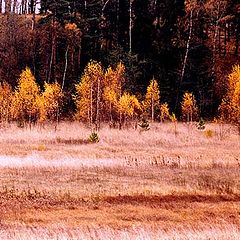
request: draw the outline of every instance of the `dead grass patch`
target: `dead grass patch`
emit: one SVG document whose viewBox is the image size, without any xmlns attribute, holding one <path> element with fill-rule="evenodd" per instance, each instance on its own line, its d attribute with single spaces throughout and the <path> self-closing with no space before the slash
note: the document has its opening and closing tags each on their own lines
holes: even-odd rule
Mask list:
<svg viewBox="0 0 240 240">
<path fill-rule="evenodd" d="M 132 129 L 121 130 L 104 128 L 99 131 L 100 142 L 93 145 L 87 141 L 90 130 L 77 123 L 61 123 L 55 132 L 51 126 L 47 126 L 43 129 L 35 128 L 31 129 L 6 128 L 0 132 L 0 186 L 0 224 L 6 231 L 0 233 L 0 239 L 7 239 L 23 239 L 38 236 L 38 232 L 43 231 L 47 239 L 51 236 L 56 239 L 66 236 L 80 236 L 84 239 L 115 239 L 133 239 L 140 236 L 144 239 L 152 239 L 156 236 L 160 240 L 162 236 L 183 237 L 179 239 L 194 239 L 190 236 L 218 236 L 222 240 L 230 230 L 218 231 L 225 226 L 233 226 L 230 231 L 234 231 L 239 238 L 240 216 L 240 171 L 239 164 L 240 148 L 239 138 L 234 129 L 229 126 L 219 126 L 214 124 L 208 124 L 207 128 L 214 133 L 211 137 L 206 137 L 205 133 L 197 130 L 194 126 L 179 124 L 176 136 L 171 124 L 153 124 L 149 131 L 141 133 Z M 203 232 L 194 233 L 200 226 L 207 227 L 210 223 L 217 231 Z M 21 235 L 17 235 L 17 229 L 10 226 L 19 226 Z M 62 230 L 58 227 L 51 230 L 54 225 L 66 226 Z M 26 231 L 28 235 L 24 235 L 22 231 Z M 140 228 L 135 231 L 136 225 Z M 172 232 L 178 231 L 177 235 Z"/>
</svg>

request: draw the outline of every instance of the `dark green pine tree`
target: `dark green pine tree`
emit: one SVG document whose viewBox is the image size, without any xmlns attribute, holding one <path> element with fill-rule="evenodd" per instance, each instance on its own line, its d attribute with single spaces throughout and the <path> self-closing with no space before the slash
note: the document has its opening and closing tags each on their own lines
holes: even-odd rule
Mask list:
<svg viewBox="0 0 240 240">
<path fill-rule="evenodd" d="M 129 0 L 116 0 L 117 2 L 116 16 L 117 18 L 117 33 L 118 43 L 124 50 L 128 51 L 129 49 L 129 23 L 130 19 L 129 14 Z"/>
<path fill-rule="evenodd" d="M 153 68 L 154 76 L 157 76 L 161 90 L 162 101 L 167 101 L 172 110 L 175 104 L 173 96 L 175 96 L 176 87 L 176 80 L 178 76 L 179 61 L 180 55 L 179 43 L 181 39 L 178 39 L 178 18 L 181 18 L 184 14 L 184 0 L 157 0 L 152 3 L 151 10 L 153 15 L 154 21 L 153 23 L 154 27 L 152 37 L 152 42 L 153 48 L 151 56 L 151 59 L 153 63 Z"/>
<path fill-rule="evenodd" d="M 154 20 L 152 15 L 150 11 L 150 1 L 148 0 L 135 0 L 133 3 L 134 19 L 132 29 L 132 49 L 134 53 L 138 54 L 141 60 L 142 59 L 150 56 L 152 52 L 152 42 L 153 24 Z"/>
</svg>

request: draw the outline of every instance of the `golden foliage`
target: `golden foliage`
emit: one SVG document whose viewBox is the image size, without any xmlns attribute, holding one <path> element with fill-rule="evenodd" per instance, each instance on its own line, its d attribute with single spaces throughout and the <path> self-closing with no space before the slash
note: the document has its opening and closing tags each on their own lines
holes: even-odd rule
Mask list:
<svg viewBox="0 0 240 240">
<path fill-rule="evenodd" d="M 30 69 L 30 68 L 27 67 L 20 75 L 17 88 L 14 95 L 14 104 L 12 110 L 14 118 L 21 121 L 27 121 L 31 122 L 35 120 L 36 120 L 39 110 L 37 100 L 39 97 L 40 92 L 39 87 L 36 82 L 35 78 L 32 73 Z"/>
<path fill-rule="evenodd" d="M 131 95 L 128 93 L 124 92 L 124 93 L 120 98 L 118 104 L 118 111 L 126 117 L 133 117 L 137 112 L 137 111 L 141 110 L 141 106 L 138 100 L 135 95 Z"/>
<path fill-rule="evenodd" d="M 151 118 L 153 122 L 155 117 L 155 112 L 158 108 L 159 107 L 160 93 L 159 87 L 157 81 L 154 79 L 153 78 L 150 82 L 149 86 L 147 87 L 147 91 L 144 102 L 143 101 L 144 109 L 150 116 L 151 114 Z"/>
<path fill-rule="evenodd" d="M 48 119 L 51 120 L 58 120 L 60 109 L 62 105 L 63 101 L 63 96 L 64 96 L 61 88 L 59 84 L 56 82 L 52 84 L 49 84 L 45 82 L 44 85 L 44 91 L 40 97 L 38 98 L 38 102 L 40 114 L 40 121 L 42 122 Z"/>
<path fill-rule="evenodd" d="M 2 82 L 4 83 L 0 83 L 0 121 L 3 122 L 8 122 L 11 118 L 11 111 L 13 100 L 13 94 L 11 85 L 10 85 L 6 82 Z"/>
<path fill-rule="evenodd" d="M 76 96 L 74 97 L 77 108 L 77 111 L 75 116 L 78 120 L 87 121 L 93 123 L 99 121 L 99 114 L 104 119 L 112 120 L 114 114 L 116 115 L 118 112 L 118 103 L 121 96 L 122 90 L 122 86 L 124 82 L 124 76 L 125 68 L 123 64 L 120 62 L 114 70 L 111 66 L 105 72 L 100 63 L 95 61 L 91 61 L 86 67 L 83 75 L 79 84 L 76 85 Z"/>
<path fill-rule="evenodd" d="M 235 65 L 237 66 L 234 66 L 232 71 L 228 76 L 228 91 L 219 108 L 222 120 L 226 120 L 233 123 L 237 125 L 240 133 L 240 65 Z"/>
<path fill-rule="evenodd" d="M 73 45 L 77 45 L 78 43 L 79 42 L 75 40 L 78 39 L 78 41 L 80 36 L 81 38 L 81 34 L 82 34 L 80 29 L 79 29 L 75 23 L 67 23 L 66 25 L 65 23 L 64 29 L 67 36 L 68 43 Z"/>
<path fill-rule="evenodd" d="M 183 97 L 183 99 L 181 105 L 183 118 L 188 122 L 193 120 L 193 117 L 197 116 L 198 109 L 197 107 L 195 98 L 193 94 L 191 93 L 186 92 Z"/>
<path fill-rule="evenodd" d="M 77 31 L 78 29 L 77 25 L 74 23 L 69 23 L 65 24 L 65 29 L 71 31 Z"/>
<path fill-rule="evenodd" d="M 88 76 L 83 76 L 80 83 L 76 85 L 76 92 L 77 94 L 75 98 L 75 102 L 77 107 L 77 111 L 75 116 L 78 120 L 82 120 L 84 121 L 90 119 L 91 98 L 92 89 L 91 88 L 91 84 L 89 79 Z"/>
<path fill-rule="evenodd" d="M 177 121 L 177 118 L 175 114 L 176 113 L 172 113 L 172 115 L 170 115 L 170 120 L 174 123 L 178 122 Z"/>
<path fill-rule="evenodd" d="M 117 105 L 122 93 L 122 86 L 124 82 L 124 77 L 125 69 L 124 65 L 120 62 L 117 66 L 115 70 L 110 67 L 106 70 L 104 78 L 103 100 L 104 101 L 105 113 L 109 114 L 111 122 L 113 119 L 113 114 L 117 112 Z"/>
<path fill-rule="evenodd" d="M 116 73 L 110 66 L 105 73 L 104 80 L 104 85 L 103 98 L 105 102 L 110 104 L 115 105 L 117 102 L 119 90 L 120 90 L 118 84 L 118 80 L 116 76 Z"/>
<path fill-rule="evenodd" d="M 160 119 L 162 122 L 170 118 L 169 107 L 168 108 L 168 103 L 164 103 L 160 105 Z"/>
<path fill-rule="evenodd" d="M 91 123 L 96 120 L 97 116 L 97 112 L 98 112 L 100 107 L 99 103 L 100 103 L 102 97 L 101 94 L 103 86 L 104 74 L 101 64 L 95 61 L 90 61 L 86 67 L 85 68 L 83 76 L 82 75 L 81 80 L 76 86 L 76 96 L 74 97 L 77 108 L 77 111 L 75 117 L 79 120 L 85 121 L 89 120 L 90 124 Z"/>
</svg>

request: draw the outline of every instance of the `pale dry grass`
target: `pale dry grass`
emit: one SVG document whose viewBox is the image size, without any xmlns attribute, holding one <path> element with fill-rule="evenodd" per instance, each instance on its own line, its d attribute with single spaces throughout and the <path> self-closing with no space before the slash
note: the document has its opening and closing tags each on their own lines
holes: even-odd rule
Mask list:
<svg viewBox="0 0 240 240">
<path fill-rule="evenodd" d="M 177 135 L 175 135 L 173 127 L 171 123 L 160 124 L 153 124 L 148 132 L 141 132 L 132 128 L 121 130 L 104 127 L 99 131 L 100 143 L 92 145 L 85 143 L 90 133 L 89 129 L 80 124 L 76 123 L 61 123 L 56 132 L 52 126 L 46 126 L 44 128 L 35 127 L 31 129 L 20 129 L 13 125 L 9 128 L 0 130 L 0 155 L 7 155 L 28 156 L 33 154 L 48 159 L 62 159 L 66 158 L 75 159 L 109 159 L 113 160 L 126 159 L 130 160 L 137 159 L 140 164 L 148 162 L 158 161 L 172 162 L 180 160 L 180 164 L 198 164 L 202 165 L 215 164 L 240 164 L 239 160 L 240 152 L 240 139 L 234 128 L 228 125 L 221 127 L 217 124 L 206 124 L 206 131 L 198 131 L 194 124 L 190 125 L 179 123 L 177 129 Z M 208 137 L 205 132 L 211 130 L 213 137 Z"/>
<path fill-rule="evenodd" d="M 44 128 L 20 129 L 13 125 L 0 131 L 0 239 L 240 239 L 239 229 L 240 223 L 240 140 L 234 128 L 228 125 L 207 124 L 207 131 L 200 131 L 193 125 L 178 124 L 176 135 L 171 123 L 159 124 L 153 124 L 148 132 L 141 132 L 132 128 L 123 130 L 111 129 L 104 127 L 99 132 L 100 142 L 96 144 L 90 144 L 87 140 L 90 133 L 89 129 L 78 123 L 61 123 L 56 132 L 50 124 Z"/>
<path fill-rule="evenodd" d="M 112 229 L 108 227 L 94 226 L 85 227 L 74 229 L 65 228 L 64 226 L 57 226 L 49 228 L 29 227 L 13 227 L 11 231 L 4 229 L 0 232 L 0 238 L 3 240 L 8 240 L 12 239 L 21 240 L 23 239 L 28 240 L 43 240 L 47 239 L 58 240 L 64 240 L 68 239 L 79 240 L 124 240 L 168 240 L 172 239 L 177 240 L 195 240 L 193 239 L 202 240 L 213 240 L 238 240 L 240 235 L 240 229 L 233 225 L 227 225 L 223 227 L 214 227 L 191 229 L 186 228 L 181 230 L 167 231 L 157 230 L 145 228 L 137 227 L 139 226 L 129 229 L 124 229 L 120 230 Z"/>
<path fill-rule="evenodd" d="M 178 168 L 166 166 L 154 166 L 150 165 L 145 167 L 131 166 L 119 167 L 107 166 L 69 168 L 63 167 L 46 167 L 4 168 L 0 170 L 0 204 L 1 208 L 0 219 L 2 224 L 17 224 L 28 226 L 48 226 L 57 223 L 70 227 L 87 226 L 92 224 L 117 228 L 130 227 L 135 224 L 152 226 L 158 224 L 160 228 L 171 230 L 188 225 L 192 228 L 207 224 L 217 225 L 234 224 L 240 227 L 240 178 L 239 169 L 233 168 Z"/>
</svg>

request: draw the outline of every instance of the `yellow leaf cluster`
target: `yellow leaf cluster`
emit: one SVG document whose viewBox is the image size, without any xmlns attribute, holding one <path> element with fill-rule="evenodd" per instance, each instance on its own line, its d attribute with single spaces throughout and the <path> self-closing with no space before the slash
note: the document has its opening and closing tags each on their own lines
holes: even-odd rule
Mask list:
<svg viewBox="0 0 240 240">
<path fill-rule="evenodd" d="M 79 120 L 85 120 L 83 121 L 90 119 L 91 98 L 92 91 L 91 84 L 89 80 L 88 76 L 83 76 L 80 83 L 76 85 L 76 91 L 77 95 L 75 97 L 75 102 L 77 107 L 77 111 L 75 117 Z"/>
<path fill-rule="evenodd" d="M 168 108 L 168 103 L 164 103 L 160 105 L 160 118 L 162 122 L 170 118 L 169 107 Z"/>
<path fill-rule="evenodd" d="M 118 96 L 117 96 L 119 92 L 119 88 L 117 78 L 116 73 L 110 66 L 105 73 L 104 84 L 103 98 L 104 100 L 107 104 L 108 106 L 108 103 L 114 105 L 117 103 Z"/>
<path fill-rule="evenodd" d="M 177 123 L 177 121 L 178 121 L 176 116 L 175 113 L 172 113 L 172 115 L 170 115 L 170 119 L 173 123 Z"/>
<path fill-rule="evenodd" d="M 13 115 L 16 119 L 32 121 L 36 119 L 38 112 L 38 107 L 37 100 L 39 96 L 40 91 L 39 87 L 36 82 L 35 78 L 31 72 L 31 70 L 27 67 L 21 74 L 18 82 L 18 86 L 15 92 L 14 97 Z"/>
<path fill-rule="evenodd" d="M 117 66 L 115 70 L 111 67 L 110 67 L 106 70 L 104 78 L 104 83 L 103 98 L 105 105 L 105 109 L 109 114 L 112 117 L 113 112 L 117 110 L 118 106 L 118 102 L 121 96 L 122 92 L 122 86 L 124 82 L 124 77 L 125 69 L 124 65 L 120 62 Z"/>
<path fill-rule="evenodd" d="M 63 93 L 61 88 L 59 84 L 56 82 L 52 84 L 46 83 L 45 81 L 44 86 L 44 91 L 38 99 L 38 103 L 40 114 L 40 121 L 42 122 L 48 119 L 52 120 L 56 120 L 58 117 L 59 112 L 63 101 Z"/>
<path fill-rule="evenodd" d="M 65 29 L 71 31 L 77 31 L 78 29 L 77 25 L 74 23 L 69 23 L 65 24 Z"/>
<path fill-rule="evenodd" d="M 191 93 L 186 92 L 183 97 L 182 104 L 181 102 L 182 114 L 183 116 L 188 122 L 193 120 L 193 117 L 197 115 L 198 108 L 197 107 L 195 98 L 193 94 Z"/>
<path fill-rule="evenodd" d="M 150 82 L 149 86 L 147 87 L 147 91 L 144 102 L 143 103 L 144 109 L 151 117 L 153 122 L 155 114 L 156 111 L 159 107 L 160 96 L 160 92 L 159 88 L 158 83 L 155 79 L 152 79 Z"/>
<path fill-rule="evenodd" d="M 153 101 L 155 106 L 159 104 L 160 97 L 160 93 L 158 84 L 156 80 L 154 79 L 153 78 L 150 82 L 149 86 L 147 87 L 147 91 L 145 99 L 145 104 L 149 106 L 150 107 L 152 103 Z"/>
<path fill-rule="evenodd" d="M 86 67 L 80 81 L 76 86 L 76 91 L 75 102 L 77 107 L 77 111 L 75 117 L 79 120 L 85 121 L 89 120 L 90 123 L 95 121 L 97 116 L 97 112 L 101 111 L 101 115 L 102 119 L 109 119 L 108 116 L 112 121 L 113 114 L 118 112 L 118 102 L 121 96 L 122 92 L 122 87 L 124 79 L 125 66 L 120 62 L 114 70 L 111 66 L 105 72 L 100 63 L 95 61 L 91 61 Z"/>
<path fill-rule="evenodd" d="M 219 108 L 221 114 L 221 118 L 237 125 L 240 133 L 240 65 L 235 65 L 237 66 L 234 66 L 232 71 L 228 76 L 228 91 Z"/>
<path fill-rule="evenodd" d="M 130 94 L 125 92 L 120 98 L 118 104 L 118 111 L 126 117 L 133 117 L 137 110 L 141 110 L 141 106 L 138 100 L 135 95 L 130 95 Z"/>
<path fill-rule="evenodd" d="M 82 76 L 80 81 L 76 86 L 76 91 L 75 102 L 77 107 L 77 111 L 75 117 L 79 120 L 84 120 L 82 121 L 90 120 L 90 122 L 94 121 L 95 118 L 96 121 L 96 112 L 99 110 L 98 107 L 102 97 L 101 94 L 103 86 L 104 76 L 104 72 L 102 68 L 101 64 L 95 61 L 90 61 L 86 67 L 85 68 L 83 76 Z"/>
</svg>

